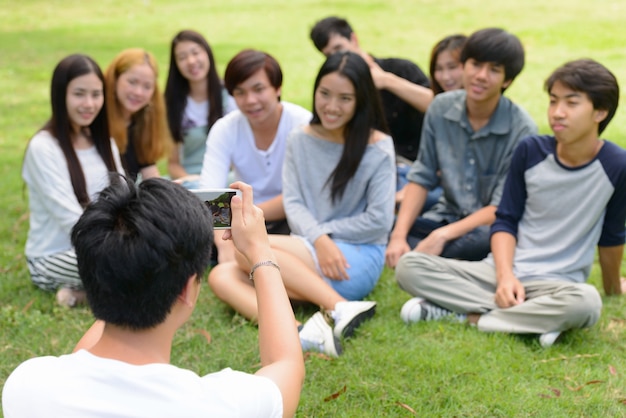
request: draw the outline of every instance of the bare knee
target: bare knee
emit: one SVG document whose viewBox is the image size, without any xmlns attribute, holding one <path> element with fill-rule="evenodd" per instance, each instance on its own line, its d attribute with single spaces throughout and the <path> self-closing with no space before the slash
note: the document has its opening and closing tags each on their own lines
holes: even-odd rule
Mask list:
<svg viewBox="0 0 626 418">
<path fill-rule="evenodd" d="M 234 280 L 238 280 L 235 274 L 240 270 L 238 264 L 234 261 L 229 263 L 225 263 L 219 264 L 212 268 L 208 276 L 208 283 L 214 294 L 220 299 L 224 301 L 227 300 L 233 286 L 235 285 Z"/>
</svg>

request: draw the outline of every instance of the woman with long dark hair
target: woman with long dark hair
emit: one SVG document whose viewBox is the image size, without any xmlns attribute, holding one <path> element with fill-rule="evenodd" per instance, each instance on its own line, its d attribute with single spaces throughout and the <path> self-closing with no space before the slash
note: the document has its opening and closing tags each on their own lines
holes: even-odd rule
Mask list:
<svg viewBox="0 0 626 418">
<path fill-rule="evenodd" d="M 76 257 L 70 241 L 70 231 L 86 207 L 109 182 L 108 172 L 117 171 L 123 173 L 116 143 L 110 139 L 104 95 L 104 77 L 98 65 L 88 56 L 76 54 L 62 59 L 54 69 L 51 85 L 52 116 L 42 128 L 33 137 L 28 144 L 23 162 L 22 175 L 27 187 L 29 196 L 30 226 L 25 250 L 27 262 L 33 283 L 44 290 L 57 291 L 57 300 L 62 305 L 73 306 L 85 299 L 76 264 Z"/>
<path fill-rule="evenodd" d="M 223 86 L 218 74 L 212 50 L 207 41 L 200 33 L 192 30 L 184 30 L 177 33 L 171 41 L 169 70 L 165 92 L 165 98 L 168 124 L 175 144 L 170 154 L 168 162 L 168 170 L 171 178 L 191 187 L 195 184 L 201 171 L 208 132 L 216 121 L 227 113 L 237 109 L 235 102 Z"/>
</svg>

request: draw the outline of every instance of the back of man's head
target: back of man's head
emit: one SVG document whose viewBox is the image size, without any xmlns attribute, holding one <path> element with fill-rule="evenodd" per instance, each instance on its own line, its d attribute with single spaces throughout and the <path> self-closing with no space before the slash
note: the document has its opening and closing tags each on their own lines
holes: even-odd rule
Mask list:
<svg viewBox="0 0 626 418">
<path fill-rule="evenodd" d="M 211 216 L 205 204 L 190 192 L 179 185 L 164 179 L 148 179 L 136 185 L 118 175 L 111 174 L 111 185 L 103 190 L 97 200 L 88 206 L 72 231 L 72 243 L 76 252 L 79 272 L 94 316 L 108 323 L 134 330 L 148 329 L 162 323 L 190 277 L 196 274 L 199 281 L 208 266 L 213 239 Z"/>
<path fill-rule="evenodd" d="M 473 59 L 479 62 L 492 62 L 503 66 L 505 73 L 505 81 L 513 81 L 521 71 L 523 69 L 525 56 L 523 47 L 519 39 L 514 35 L 500 28 L 486 28 L 475 32 L 468 38 L 461 52 L 460 60 L 464 63 L 469 59 Z"/>
<path fill-rule="evenodd" d="M 559 82 L 572 90 L 586 94 L 589 99 L 592 103 L 595 110 L 603 110 L 607 111 L 607 116 L 599 123 L 598 130 L 598 134 L 602 133 L 615 114 L 619 101 L 619 86 L 616 78 L 613 73 L 601 64 L 591 59 L 580 59 L 568 62 L 556 69 L 547 79 L 544 86 L 546 91 L 550 93 L 555 83 Z"/>
<path fill-rule="evenodd" d="M 347 20 L 339 17 L 332 16 L 323 19 L 317 22 L 312 29 L 310 33 L 310 37 L 317 49 L 321 52 L 325 48 L 329 41 L 331 35 L 336 34 L 341 35 L 350 41 L 353 31 Z"/>
</svg>

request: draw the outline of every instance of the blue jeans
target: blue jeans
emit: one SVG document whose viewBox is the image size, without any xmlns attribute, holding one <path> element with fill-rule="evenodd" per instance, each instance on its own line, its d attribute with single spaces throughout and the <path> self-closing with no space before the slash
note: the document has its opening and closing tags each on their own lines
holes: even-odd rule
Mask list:
<svg viewBox="0 0 626 418">
<path fill-rule="evenodd" d="M 402 163 L 397 163 L 396 167 L 397 169 L 397 184 L 396 191 L 398 191 L 402 189 L 408 182 L 407 177 L 407 175 L 410 170 L 410 165 Z"/>
<path fill-rule="evenodd" d="M 397 169 L 397 186 L 396 191 L 401 190 L 408 182 L 407 175 L 410 170 L 410 165 L 399 163 L 396 165 Z M 438 186 L 433 189 L 429 191 L 426 200 L 422 209 L 422 213 L 428 211 L 439 199 L 443 192 L 442 188 Z"/>
<path fill-rule="evenodd" d="M 472 261 L 476 261 L 484 259 L 490 251 L 490 226 L 480 226 L 457 239 L 449 242 L 445 245 L 441 257 L 450 258 Z M 448 224 L 444 222 L 440 223 L 422 217 L 418 217 L 411 228 L 407 237 L 407 242 L 413 250 L 421 240 L 425 238 L 434 230 Z"/>
</svg>

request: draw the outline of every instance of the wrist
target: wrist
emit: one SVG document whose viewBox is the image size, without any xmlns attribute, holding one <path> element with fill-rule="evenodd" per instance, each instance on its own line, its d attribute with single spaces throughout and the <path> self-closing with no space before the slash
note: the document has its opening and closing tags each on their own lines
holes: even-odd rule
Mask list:
<svg viewBox="0 0 626 418">
<path fill-rule="evenodd" d="M 436 237 L 445 241 L 449 241 L 449 230 L 447 226 L 443 226 L 438 228 L 431 232 L 431 234 L 435 237 Z"/>
<path fill-rule="evenodd" d="M 249 276 L 250 281 L 254 281 L 254 275 L 257 270 L 261 268 L 272 268 L 277 269 L 280 273 L 280 268 L 278 264 L 274 261 L 269 259 L 261 261 L 260 261 L 256 263 L 252 266 L 250 271 Z"/>
<path fill-rule="evenodd" d="M 331 239 L 330 234 L 321 234 L 313 243 L 313 245 L 316 246 L 319 244 L 321 244 L 327 240 L 332 240 L 332 237 Z"/>
<path fill-rule="evenodd" d="M 381 69 L 381 73 L 379 79 L 379 85 L 378 89 L 380 90 L 384 89 L 387 90 L 390 88 L 392 79 L 391 80 L 392 75 L 388 72 Z"/>
<path fill-rule="evenodd" d="M 276 263 L 277 261 L 273 253 L 269 252 L 271 253 L 260 254 L 257 256 L 252 257 L 248 259 L 249 262 L 251 267 L 257 264 L 268 260 Z"/>
<path fill-rule="evenodd" d="M 510 282 L 516 280 L 517 280 L 512 271 L 505 271 L 507 272 L 498 273 L 497 271 L 496 276 L 496 282 L 498 285 L 505 282 Z"/>
<path fill-rule="evenodd" d="M 250 249 L 243 254 L 251 266 L 258 263 L 263 261 L 270 260 L 276 263 L 276 258 L 273 252 L 269 246 L 263 245 L 258 248 L 254 248 Z"/>
<path fill-rule="evenodd" d="M 457 234 L 454 229 L 454 223 L 453 223 L 441 227 L 436 230 L 439 231 L 439 235 L 444 239 L 447 241 L 451 241 L 458 238 L 464 234 Z"/>
<path fill-rule="evenodd" d="M 396 232 L 392 232 L 389 239 L 391 241 L 395 241 L 399 240 L 404 241 L 406 240 L 407 234 L 400 233 Z"/>
</svg>

